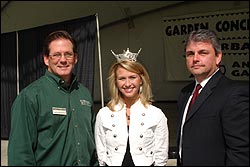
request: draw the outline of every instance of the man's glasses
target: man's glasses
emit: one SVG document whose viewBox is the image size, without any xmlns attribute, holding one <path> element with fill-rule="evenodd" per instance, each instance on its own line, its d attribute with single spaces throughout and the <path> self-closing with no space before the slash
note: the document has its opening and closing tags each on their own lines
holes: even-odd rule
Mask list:
<svg viewBox="0 0 250 167">
<path fill-rule="evenodd" d="M 65 59 L 70 60 L 72 60 L 74 57 L 74 53 L 70 52 L 66 52 L 63 54 L 64 53 L 56 53 L 48 56 L 52 56 L 50 57 L 54 60 L 58 60 L 62 58 L 61 57 L 64 55 Z"/>
</svg>

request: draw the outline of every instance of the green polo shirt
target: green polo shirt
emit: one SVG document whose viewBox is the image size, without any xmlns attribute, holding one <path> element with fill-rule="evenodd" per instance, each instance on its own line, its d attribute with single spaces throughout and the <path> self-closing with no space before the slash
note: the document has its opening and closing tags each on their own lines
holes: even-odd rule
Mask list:
<svg viewBox="0 0 250 167">
<path fill-rule="evenodd" d="M 11 128 L 8 147 L 8 165 L 23 166 L 75 166 L 73 165 L 90 166 L 97 165 L 95 147 L 94 137 L 93 133 L 94 129 L 95 114 L 92 110 L 92 98 L 89 90 L 77 81 L 75 76 L 69 88 L 67 88 L 64 81 L 55 75 L 46 70 L 45 75 L 32 83 L 20 92 L 13 104 L 11 114 Z"/>
</svg>

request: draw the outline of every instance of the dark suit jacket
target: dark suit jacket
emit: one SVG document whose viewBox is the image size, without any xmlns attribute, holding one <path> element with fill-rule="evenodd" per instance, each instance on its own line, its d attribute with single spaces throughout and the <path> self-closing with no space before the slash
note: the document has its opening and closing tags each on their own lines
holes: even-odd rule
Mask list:
<svg viewBox="0 0 250 167">
<path fill-rule="evenodd" d="M 248 84 L 245 84 L 231 80 L 225 77 L 219 70 L 207 83 L 198 96 L 195 103 L 190 110 L 183 127 L 182 146 L 182 160 L 180 165 L 180 158 L 177 158 L 177 165 L 189 166 L 193 166 L 197 165 L 202 166 L 209 166 L 214 165 L 218 166 L 229 165 L 249 165 L 249 88 Z M 178 118 L 177 147 L 179 146 L 181 121 L 186 104 L 195 86 L 195 81 L 182 89 L 177 103 L 179 114 Z"/>
</svg>

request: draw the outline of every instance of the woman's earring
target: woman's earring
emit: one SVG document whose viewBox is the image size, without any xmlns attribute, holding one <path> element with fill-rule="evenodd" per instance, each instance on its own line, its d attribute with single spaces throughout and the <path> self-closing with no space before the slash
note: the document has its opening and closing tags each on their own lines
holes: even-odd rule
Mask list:
<svg viewBox="0 0 250 167">
<path fill-rule="evenodd" d="M 142 86 L 140 86 L 139 91 L 140 95 L 142 92 Z"/>
</svg>

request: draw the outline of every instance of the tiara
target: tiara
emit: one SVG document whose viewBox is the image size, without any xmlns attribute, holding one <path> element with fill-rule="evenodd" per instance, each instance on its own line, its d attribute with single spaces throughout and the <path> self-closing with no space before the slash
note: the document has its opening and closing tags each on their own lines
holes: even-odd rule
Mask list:
<svg viewBox="0 0 250 167">
<path fill-rule="evenodd" d="M 139 53 L 133 53 L 129 51 L 129 49 L 128 47 L 126 51 L 124 50 L 123 49 L 123 53 L 119 54 L 116 54 L 111 50 L 112 53 L 116 58 L 118 62 L 125 60 L 134 61 L 136 61 L 137 56 L 138 56 L 141 50 L 141 47 L 138 52 Z"/>
</svg>

